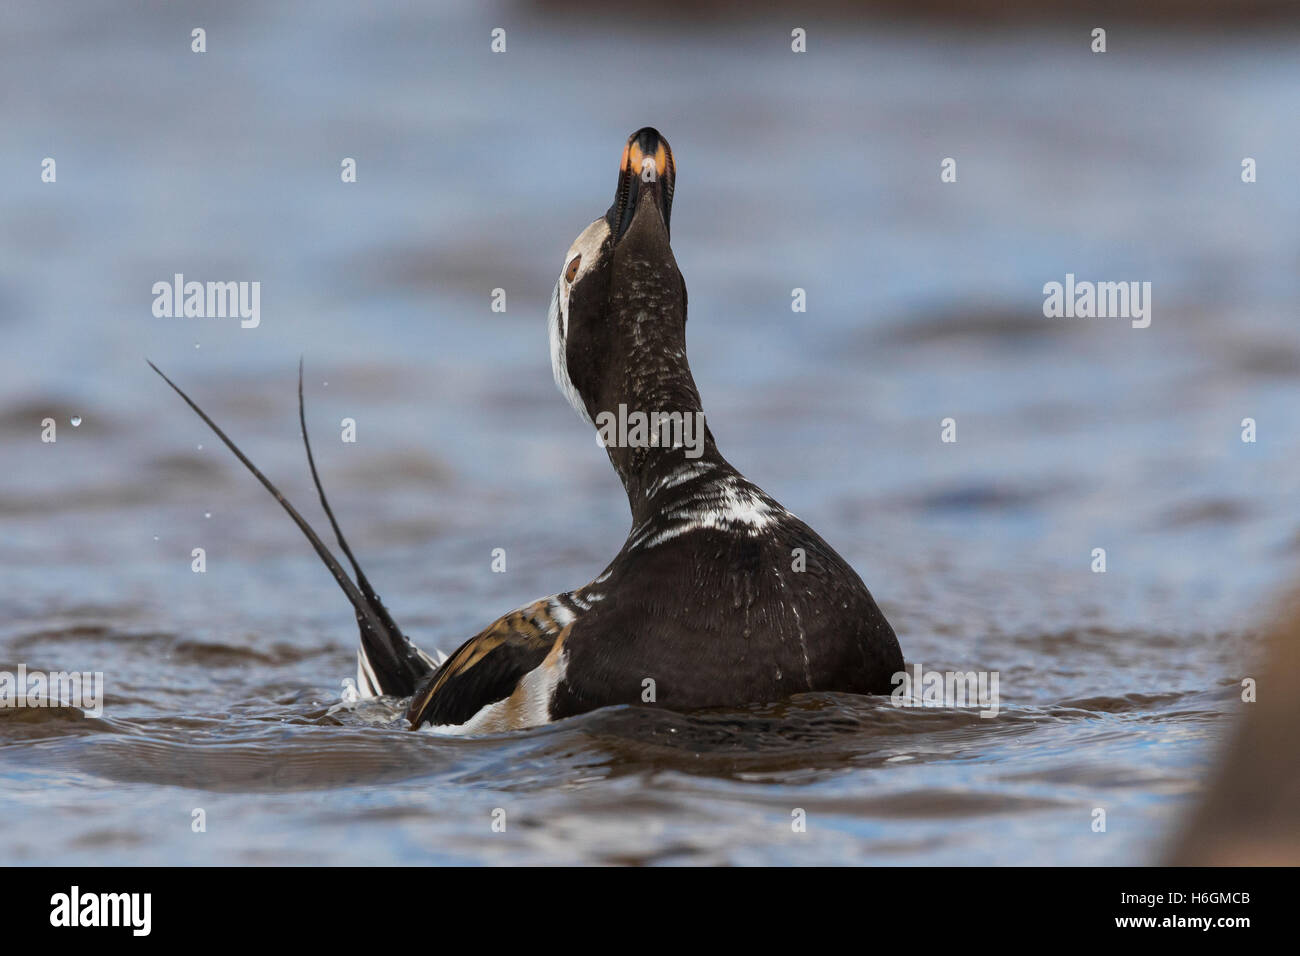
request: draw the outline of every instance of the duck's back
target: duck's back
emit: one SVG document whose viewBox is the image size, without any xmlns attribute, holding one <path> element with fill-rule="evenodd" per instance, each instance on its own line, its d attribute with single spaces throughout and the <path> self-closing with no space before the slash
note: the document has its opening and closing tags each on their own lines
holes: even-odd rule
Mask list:
<svg viewBox="0 0 1300 956">
<path fill-rule="evenodd" d="M 895 634 L 858 575 L 819 535 L 741 478 L 739 507 L 729 514 L 667 506 L 632 532 L 625 547 L 601 578 L 574 596 L 589 608 L 575 621 L 565 643 L 566 667 L 551 708 L 556 718 L 611 704 L 652 702 L 676 709 L 734 705 L 775 700 L 809 690 L 879 693 L 891 691 L 891 676 L 902 669 L 902 655 Z"/>
</svg>

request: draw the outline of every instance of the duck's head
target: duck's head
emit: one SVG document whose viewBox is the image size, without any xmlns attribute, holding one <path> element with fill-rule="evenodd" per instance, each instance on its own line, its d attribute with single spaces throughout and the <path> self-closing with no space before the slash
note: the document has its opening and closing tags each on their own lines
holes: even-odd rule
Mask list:
<svg viewBox="0 0 1300 956">
<path fill-rule="evenodd" d="M 606 213 L 583 230 L 565 255 L 550 307 L 549 326 L 553 373 L 558 386 L 581 417 L 593 422 L 600 411 L 614 411 L 621 402 L 648 411 L 684 411 L 698 409 L 698 399 L 685 359 L 686 290 L 670 245 L 669 224 L 677 170 L 669 143 L 652 127 L 633 132 L 622 152 L 615 201 Z"/>
</svg>

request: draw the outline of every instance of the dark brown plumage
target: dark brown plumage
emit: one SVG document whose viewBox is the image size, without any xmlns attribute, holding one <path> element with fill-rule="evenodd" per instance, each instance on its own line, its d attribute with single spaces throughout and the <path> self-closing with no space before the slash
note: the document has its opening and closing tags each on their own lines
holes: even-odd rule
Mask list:
<svg viewBox="0 0 1300 956">
<path fill-rule="evenodd" d="M 677 170 L 670 147 L 656 130 L 634 132 L 624 150 L 614 205 L 578 237 L 562 264 L 548 320 L 556 384 L 578 412 L 606 435 L 609 423 L 633 414 L 663 416 L 675 427 L 606 443 L 606 452 L 628 495 L 633 525 L 623 548 L 601 575 L 584 587 L 545 598 L 501 617 L 438 665 L 404 637 L 383 606 L 338 529 L 307 447 L 312 476 L 336 536 L 357 577 L 357 586 L 284 497 L 180 389 L 176 389 L 280 501 L 317 550 L 353 604 L 362 635 L 357 681 L 363 693 L 411 696 L 409 722 L 450 732 L 490 732 L 532 726 L 609 705 L 648 702 L 681 709 L 768 701 L 807 691 L 888 692 L 904 661 L 895 635 L 858 575 L 820 536 L 738 472 L 722 457 L 704 420 L 700 399 L 686 356 L 686 288 L 671 248 L 669 226 Z"/>
</svg>

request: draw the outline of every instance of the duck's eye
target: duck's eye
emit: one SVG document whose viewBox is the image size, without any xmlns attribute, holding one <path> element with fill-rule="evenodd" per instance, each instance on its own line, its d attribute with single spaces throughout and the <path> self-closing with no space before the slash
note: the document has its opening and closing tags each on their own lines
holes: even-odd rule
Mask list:
<svg viewBox="0 0 1300 956">
<path fill-rule="evenodd" d="M 565 282 L 572 283 L 581 264 L 582 255 L 577 255 L 568 264 L 565 274 Z"/>
</svg>

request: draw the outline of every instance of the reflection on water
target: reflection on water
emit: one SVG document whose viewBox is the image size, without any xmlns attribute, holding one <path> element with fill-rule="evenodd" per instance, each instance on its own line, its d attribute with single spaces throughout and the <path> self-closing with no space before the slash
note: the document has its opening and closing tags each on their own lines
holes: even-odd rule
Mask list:
<svg viewBox="0 0 1300 956">
<path fill-rule="evenodd" d="M 63 710 L 0 712 L 0 837 L 18 862 L 632 862 L 1132 863 L 1153 858 L 1201 783 L 1253 659 L 1253 625 L 1297 558 L 1299 336 L 1295 334 L 1300 186 L 1282 171 L 1300 149 L 1294 122 L 1300 53 L 1288 37 L 1132 31 L 1124 55 L 1090 56 L 1066 27 L 979 33 L 877 23 L 827 24 L 796 60 L 783 24 L 647 33 L 610 21 L 468 6 L 436 14 L 381 2 L 362 22 L 348 5 L 202 7 L 210 52 L 188 53 L 193 11 L 161 6 L 138 18 L 18 3 L 0 43 L 4 167 L 23 170 L 56 156 L 58 184 L 8 177 L 0 236 L 1 436 L 0 666 L 104 671 L 104 718 Z M 336 708 L 356 638 L 349 608 L 287 520 L 143 364 L 149 355 L 197 398 L 312 517 L 294 407 L 295 361 L 306 354 L 308 418 L 335 510 L 396 618 L 426 646 L 448 650 L 506 609 L 590 579 L 622 543 L 629 517 L 608 463 L 551 385 L 543 315 L 568 242 L 608 205 L 623 137 L 645 123 L 662 128 L 679 156 L 673 244 L 691 293 L 691 360 L 718 443 L 733 462 L 826 536 L 861 572 L 898 631 L 907 659 L 928 669 L 1000 672 L 998 718 L 824 694 L 737 712 L 676 715 L 641 707 L 607 710 L 520 735 L 452 741 L 401 730 L 392 704 Z M 1066 275 L 1153 283 L 1153 324 L 1042 318 L 1042 285 Z M 262 282 L 262 324 L 152 317 L 150 286 L 174 275 Z M 655 64 L 655 84 L 611 85 L 631 61 Z M 488 53 L 489 29 L 506 22 L 507 55 Z M 331 439 L 343 417 L 357 420 L 355 446 Z M 1241 157 L 1258 159 L 1259 183 L 1239 182 Z M 939 160 L 957 158 L 958 182 L 939 184 Z M 358 183 L 339 183 L 341 158 L 357 158 Z M 489 572 L 495 547 L 508 550 L 509 574 Z M 956 445 L 937 440 L 947 416 L 959 421 Z M 56 444 L 37 440 L 44 417 L 59 423 Z M 207 573 L 190 572 L 191 548 L 207 550 Z M 807 290 L 808 313 L 790 313 L 794 287 Z M 1107 549 L 1107 573 L 1088 571 L 1095 547 Z M 1245 417 L 1258 422 L 1259 442 L 1239 441 Z M 489 311 L 494 288 L 508 291 L 507 313 Z M 1108 832 L 1091 832 L 1093 808 L 1107 809 Z M 507 834 L 489 828 L 496 807 L 507 810 Z"/>
</svg>

